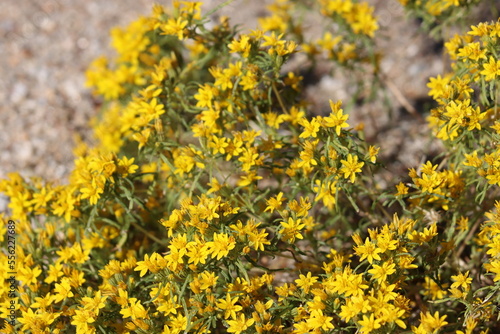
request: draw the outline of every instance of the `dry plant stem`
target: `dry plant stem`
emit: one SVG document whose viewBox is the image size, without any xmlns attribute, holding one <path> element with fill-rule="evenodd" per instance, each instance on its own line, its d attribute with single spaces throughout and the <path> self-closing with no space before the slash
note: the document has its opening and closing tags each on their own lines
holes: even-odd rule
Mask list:
<svg viewBox="0 0 500 334">
<path fill-rule="evenodd" d="M 285 115 L 286 114 L 288 113 L 286 108 L 281 97 L 277 88 L 275 82 L 272 83 L 272 88 L 275 94 L 282 109 Z"/>
<path fill-rule="evenodd" d="M 389 89 L 396 99 L 408 112 L 409 113 L 415 117 L 420 121 L 423 121 L 423 119 L 416 109 L 409 101 L 404 95 L 398 87 L 389 79 L 384 75 L 382 75 L 382 81 L 387 88 L 389 88 Z"/>
</svg>

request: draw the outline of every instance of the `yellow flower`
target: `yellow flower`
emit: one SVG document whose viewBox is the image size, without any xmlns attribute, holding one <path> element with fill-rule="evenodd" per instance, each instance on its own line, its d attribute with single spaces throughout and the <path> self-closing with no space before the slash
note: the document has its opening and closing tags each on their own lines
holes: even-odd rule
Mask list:
<svg viewBox="0 0 500 334">
<path fill-rule="evenodd" d="M 263 113 L 263 117 L 265 120 L 267 125 L 268 125 L 274 128 L 279 129 L 281 123 L 283 123 L 286 117 L 284 116 L 286 115 L 275 113 L 277 112 L 269 112 L 267 113 Z"/>
<path fill-rule="evenodd" d="M 316 310 L 312 310 L 309 319 L 306 321 L 309 328 L 314 330 L 321 329 L 325 331 L 329 330 L 330 329 L 334 329 L 335 327 L 332 323 L 333 317 L 326 316 L 321 309 L 314 309 Z"/>
<path fill-rule="evenodd" d="M 169 284 L 164 287 L 158 296 L 158 288 L 152 288 L 150 295 L 152 297 L 159 296 L 155 300 L 155 304 L 159 305 L 158 307 L 158 311 L 166 315 L 173 314 L 173 315 L 177 314 L 177 308 L 181 307 L 181 305 L 177 303 L 178 299 L 177 295 L 170 297 L 169 289 L 166 291 L 162 291 L 166 289 L 164 288 L 169 288 L 170 286 Z"/>
<path fill-rule="evenodd" d="M 186 249 L 184 248 L 179 249 L 174 245 L 170 244 L 168 248 L 169 248 L 170 252 L 166 255 L 165 254 L 164 258 L 166 262 L 166 267 L 170 270 L 176 272 L 181 269 L 184 263 L 184 261 L 183 257 L 186 253 Z M 161 256 L 159 256 L 159 259 L 158 264 L 159 264 L 163 266 L 163 261 L 161 260 Z"/>
<path fill-rule="evenodd" d="M 44 297 L 35 297 L 35 302 L 31 304 L 31 308 L 36 308 L 47 309 L 54 301 L 54 297 L 51 293 L 47 293 Z"/>
<path fill-rule="evenodd" d="M 238 159 L 238 161 L 242 162 L 242 168 L 241 166 L 242 171 L 247 172 L 249 172 L 251 167 L 255 165 L 261 165 L 262 161 L 260 156 L 256 147 L 252 146 L 253 147 L 243 148 L 241 155 Z"/>
<path fill-rule="evenodd" d="M 201 290 L 206 290 L 208 289 L 216 286 L 219 276 L 216 276 L 214 272 L 209 272 L 205 271 L 201 273 L 197 279 L 199 280 Z"/>
<path fill-rule="evenodd" d="M 231 53 L 241 53 L 244 58 L 248 58 L 251 49 L 250 38 L 248 35 L 241 35 L 239 39 L 239 40 L 234 39 L 229 45 L 228 43 L 228 47 Z"/>
<path fill-rule="evenodd" d="M 477 156 L 477 151 L 475 151 L 471 154 L 467 154 L 467 152 L 465 155 L 466 161 L 462 163 L 467 166 L 471 166 L 477 168 L 481 167 L 481 166 L 483 163 L 481 159 Z"/>
<path fill-rule="evenodd" d="M 341 311 L 338 315 L 347 322 L 351 319 L 355 317 L 360 313 L 365 313 L 373 309 L 372 308 L 368 299 L 365 295 L 361 293 L 362 294 L 355 295 L 350 298 L 346 299 L 346 304 L 341 307 Z"/>
<path fill-rule="evenodd" d="M 424 228 L 423 232 L 419 232 L 415 231 L 408 235 L 408 239 L 412 241 L 417 243 L 422 244 L 429 241 L 434 237 L 438 235 L 437 230 L 437 226 L 435 222 L 428 227 Z"/>
<path fill-rule="evenodd" d="M 55 285 L 54 292 L 55 290 L 54 301 L 57 303 L 67 298 L 73 297 L 74 295 L 72 291 L 71 290 L 70 282 L 69 278 L 66 277 L 62 278 L 62 279 L 60 284 L 56 283 Z"/>
<path fill-rule="evenodd" d="M 409 189 L 404 183 L 400 182 L 400 183 L 396 185 L 397 193 L 396 192 L 395 196 L 400 196 L 407 195 Z"/>
<path fill-rule="evenodd" d="M 304 76 L 295 76 L 297 75 L 293 72 L 288 72 L 287 76 L 284 80 L 285 85 L 292 87 L 292 89 L 293 89 L 299 92 L 300 90 L 300 84 L 302 83 L 303 77 Z"/>
<path fill-rule="evenodd" d="M 304 118 L 298 123 L 304 127 L 304 131 L 300 134 L 299 138 L 307 138 L 311 137 L 316 138 L 317 136 L 317 132 L 319 131 L 320 127 L 320 123 L 317 118 L 313 118 L 310 122 L 305 118 Z"/>
<path fill-rule="evenodd" d="M 28 331 L 39 333 L 45 333 L 48 326 L 54 322 L 60 315 L 62 313 L 49 312 L 42 310 L 37 310 L 35 314 L 31 308 L 27 308 L 27 311 L 21 311 L 21 317 L 17 320 L 23 325 L 21 329 L 23 332 Z"/>
<path fill-rule="evenodd" d="M 229 145 L 228 140 L 225 136 L 220 138 L 214 135 L 213 135 L 210 142 L 208 143 L 208 147 L 213 149 L 213 153 L 214 155 L 218 153 L 225 154 L 226 150 L 225 150 Z"/>
<path fill-rule="evenodd" d="M 211 67 L 209 70 L 210 74 L 215 78 L 214 86 L 218 87 L 224 91 L 228 89 L 232 89 L 233 87 L 233 83 L 231 79 L 231 74 L 228 70 L 228 69 L 223 70 L 217 67 Z"/>
<path fill-rule="evenodd" d="M 95 333 L 95 328 L 91 324 L 95 322 L 97 315 L 93 312 L 89 310 L 83 309 L 77 309 L 72 317 L 71 324 L 76 326 L 76 331 L 78 334 L 83 333 Z"/>
<path fill-rule="evenodd" d="M 211 109 L 214 96 L 218 96 L 218 90 L 214 87 L 209 84 L 203 84 L 205 85 L 199 87 L 198 89 L 198 93 L 194 95 L 194 97 L 197 101 L 196 106 L 199 107 L 207 107 Z"/>
<path fill-rule="evenodd" d="M 176 317 L 171 317 L 171 320 L 166 323 L 169 325 L 164 327 L 169 327 L 172 329 L 168 331 L 164 331 L 165 334 L 181 333 L 188 332 L 186 331 L 188 324 L 188 318 L 182 314 L 178 313 Z"/>
<path fill-rule="evenodd" d="M 336 196 L 337 192 L 336 181 L 326 181 L 322 182 L 319 180 L 315 180 L 315 185 L 312 190 L 316 193 L 315 202 L 321 200 L 322 200 L 325 206 L 332 210 L 336 203 Z"/>
<path fill-rule="evenodd" d="M 85 199 L 88 198 L 91 205 L 95 205 L 100 197 L 100 196 L 104 191 L 104 184 L 101 182 L 99 182 L 94 178 L 90 184 L 88 184 L 80 190 L 81 194 L 81 199 Z"/>
<path fill-rule="evenodd" d="M 375 163 L 376 161 L 376 159 L 380 149 L 381 148 L 377 147 L 370 145 L 368 149 L 368 151 L 369 159 L 371 163 Z"/>
<path fill-rule="evenodd" d="M 33 205 L 34 209 L 37 210 L 44 209 L 50 201 L 54 198 L 55 192 L 50 186 L 45 186 L 37 193 L 33 193 L 33 199 L 32 199 L 30 204 Z"/>
<path fill-rule="evenodd" d="M 264 43 L 263 41 L 262 46 L 268 46 L 273 47 L 280 46 L 284 45 L 285 41 L 280 39 L 283 37 L 283 34 L 276 36 L 275 32 L 273 32 L 272 31 L 271 36 L 263 35 Z"/>
<path fill-rule="evenodd" d="M 304 118 L 305 114 L 305 112 L 300 109 L 296 106 L 292 106 L 294 107 L 291 107 L 288 114 L 283 115 L 285 121 L 289 122 L 294 126 L 301 123 L 299 122 Z"/>
<path fill-rule="evenodd" d="M 95 293 L 93 297 L 83 297 L 82 299 L 82 303 L 85 309 L 88 309 L 98 314 L 100 309 L 104 308 L 106 305 L 105 300 L 106 302 L 107 296 L 101 296 L 101 292 L 100 290 L 96 292 Z"/>
<path fill-rule="evenodd" d="M 74 262 L 75 263 L 79 263 L 81 264 L 86 262 L 89 258 L 90 250 L 83 250 L 80 243 L 75 243 L 71 248 L 72 257 Z"/>
<path fill-rule="evenodd" d="M 151 133 L 151 129 L 147 128 L 148 129 L 145 129 L 140 132 L 134 133 L 132 136 L 133 139 L 139 143 L 138 149 L 139 148 L 140 149 L 146 145 L 148 141 L 149 137 Z"/>
<path fill-rule="evenodd" d="M 432 300 L 438 300 L 444 298 L 446 295 L 446 291 L 441 289 L 440 285 L 438 285 L 435 281 L 428 277 L 425 277 L 424 289 L 424 295 L 429 296 L 430 296 Z M 449 284 L 442 284 L 442 287 L 446 288 Z"/>
<path fill-rule="evenodd" d="M 468 291 L 471 283 L 472 282 L 472 278 L 468 277 L 469 273 L 469 271 L 468 271 L 464 274 L 460 274 L 452 276 L 451 277 L 454 282 L 453 284 L 452 282 L 451 288 L 462 288 L 464 291 Z"/>
<path fill-rule="evenodd" d="M 433 316 L 430 312 L 422 313 L 421 313 L 420 317 L 421 323 L 419 326 L 424 332 L 425 333 L 434 333 L 442 327 L 449 323 L 445 321 L 447 315 L 439 316 L 439 312 L 437 311 L 436 311 Z M 415 331 L 414 326 L 413 329 L 414 333 Z"/>
<path fill-rule="evenodd" d="M 228 161 L 234 156 L 239 156 L 243 150 L 243 146 L 244 144 L 243 140 L 240 135 L 236 134 L 235 135 L 232 141 L 230 141 L 228 146 L 226 149 L 227 154 L 226 159 L 226 161 Z"/>
<path fill-rule="evenodd" d="M 340 172 L 344 173 L 344 178 L 348 179 L 349 177 L 352 184 L 354 182 L 356 177 L 356 173 L 358 173 L 362 171 L 361 167 L 364 165 L 364 162 L 358 162 L 358 156 L 354 156 L 348 153 L 347 160 L 341 160 L 341 162 L 343 166 L 340 170 Z"/>
<path fill-rule="evenodd" d="M 174 163 L 173 163 L 176 168 L 174 172 L 175 174 L 179 174 L 182 177 L 185 173 L 189 173 L 196 166 L 201 166 L 195 159 L 195 153 L 189 147 L 185 147 L 174 151 Z"/>
<path fill-rule="evenodd" d="M 164 105 L 161 103 L 159 103 L 157 98 L 152 98 L 149 102 L 143 101 L 140 102 L 140 107 L 138 108 L 138 112 L 142 113 L 146 118 L 148 122 L 154 119 L 161 117 L 159 116 L 165 113 Z"/>
<path fill-rule="evenodd" d="M 198 265 L 199 263 L 204 264 L 206 263 L 206 258 L 208 257 L 209 253 L 207 245 L 199 240 L 195 241 L 197 242 L 189 242 L 186 247 L 187 249 L 188 263 L 193 263 L 194 265 Z"/>
<path fill-rule="evenodd" d="M 375 260 L 380 261 L 381 259 L 379 253 L 382 253 L 382 249 L 378 248 L 373 242 L 371 242 L 369 238 L 366 238 L 365 243 L 359 246 L 354 247 L 354 249 L 357 255 L 360 256 L 360 261 L 367 259 L 370 264 L 372 264 L 373 260 Z"/>
<path fill-rule="evenodd" d="M 289 206 L 290 210 L 296 213 L 297 217 L 303 217 L 308 215 L 308 211 L 312 208 L 312 204 L 310 203 L 310 199 L 307 197 L 302 197 L 301 195 L 300 199 L 300 203 L 295 200 L 293 200 L 289 203 L 288 208 Z M 318 181 L 319 183 L 319 180 L 315 180 Z"/>
<path fill-rule="evenodd" d="M 139 166 L 134 164 L 133 165 L 135 158 L 130 158 L 130 159 L 124 156 L 123 158 L 119 159 L 118 160 L 118 172 L 122 174 L 125 177 L 136 172 L 139 167 Z"/>
<path fill-rule="evenodd" d="M 181 41 L 184 37 L 184 28 L 187 26 L 188 22 L 181 17 L 178 17 L 176 21 L 174 18 L 169 18 L 166 23 L 163 23 L 159 28 L 163 31 L 162 35 L 177 35 L 177 36 Z"/>
<path fill-rule="evenodd" d="M 12 209 L 12 218 L 22 220 L 26 219 L 27 214 L 31 212 L 32 203 L 31 199 L 31 195 L 30 191 L 23 189 L 22 191 L 18 191 L 17 189 L 10 194 L 9 193 L 10 198 L 10 202 L 8 205 L 9 208 Z"/>
<path fill-rule="evenodd" d="M 155 252 L 151 255 L 151 257 L 150 258 L 148 254 L 145 254 L 144 259 L 144 261 L 138 261 L 136 266 L 133 271 L 140 271 L 140 277 L 142 277 L 146 274 L 148 270 L 153 273 L 155 273 L 162 269 L 166 267 L 166 261 L 162 256 Z"/>
<path fill-rule="evenodd" d="M 486 49 L 482 49 L 480 43 L 478 42 L 473 42 L 466 44 L 463 48 L 459 49 L 458 56 L 463 58 L 467 58 L 473 61 L 478 61 L 481 59 L 487 59 L 486 56 Z"/>
<path fill-rule="evenodd" d="M 28 266 L 24 266 L 18 270 L 18 276 L 16 279 L 20 281 L 25 285 L 34 285 L 38 282 L 37 278 L 42 272 L 42 271 L 38 265 L 36 267 L 32 268 Z"/>
<path fill-rule="evenodd" d="M 497 76 L 500 76 L 500 60 L 496 60 L 491 56 L 490 55 L 489 62 L 485 62 L 483 65 L 483 70 L 479 73 L 484 76 L 485 76 L 485 80 L 488 81 L 495 80 Z"/>
<path fill-rule="evenodd" d="M 405 323 L 401 318 L 404 317 L 405 313 L 406 313 L 405 309 L 397 307 L 397 306 L 390 304 L 386 304 L 381 310 L 382 315 L 379 316 L 379 320 L 380 319 L 382 323 L 395 323 L 401 328 L 406 329 L 407 327 Z"/>
<path fill-rule="evenodd" d="M 435 78 L 431 77 L 427 86 L 430 90 L 428 94 L 430 97 L 431 95 L 434 100 L 437 100 L 445 96 L 445 92 L 450 81 L 450 76 L 445 76 L 443 79 L 440 74 Z"/>
<path fill-rule="evenodd" d="M 249 246 L 254 248 L 256 250 L 264 251 L 264 245 L 269 245 L 270 241 L 266 238 L 268 234 L 265 230 L 266 229 L 261 229 L 260 231 L 250 232 L 248 236 Z"/>
<path fill-rule="evenodd" d="M 240 177 L 237 184 L 240 187 L 245 187 L 249 185 L 254 183 L 254 182 L 263 178 L 262 176 L 258 176 L 255 171 L 250 171 Z"/>
<path fill-rule="evenodd" d="M 375 319 L 374 315 L 372 312 L 369 317 L 365 315 L 363 315 L 363 319 L 359 321 L 359 325 L 361 325 L 360 333 L 371 333 L 372 331 L 377 329 L 381 327 L 380 319 Z"/>
<path fill-rule="evenodd" d="M 316 166 L 318 162 L 314 159 L 314 155 L 316 147 L 319 141 L 319 139 L 318 139 L 314 141 L 305 141 L 303 144 L 303 149 L 299 154 L 301 160 L 299 163 L 299 167 L 306 168 L 306 169 L 311 167 L 311 165 Z"/>
<path fill-rule="evenodd" d="M 285 15 L 279 15 L 275 13 L 271 16 L 270 16 L 262 18 L 258 18 L 259 25 L 261 26 L 262 30 L 267 31 L 286 31 L 287 27 L 287 21 L 286 17 L 282 17 Z M 285 14 L 286 12 L 282 13 Z"/>
<path fill-rule="evenodd" d="M 346 122 L 349 116 L 343 114 L 343 110 L 340 109 L 341 101 L 335 103 L 331 100 L 328 102 L 330 103 L 331 113 L 328 117 L 323 118 L 323 124 L 327 127 L 335 128 L 336 135 L 340 137 L 341 129 L 349 126 L 350 125 Z"/>
<path fill-rule="evenodd" d="M 120 312 L 123 316 L 125 318 L 131 317 L 133 319 L 131 320 L 142 319 L 146 319 L 149 317 L 147 312 L 144 307 L 137 298 L 129 298 L 126 305 L 122 306 L 122 308 Z"/>
<path fill-rule="evenodd" d="M 60 247 L 62 248 L 58 251 L 56 251 L 56 252 L 59 256 L 58 262 L 66 263 L 72 259 L 73 255 L 73 253 L 70 247 Z"/>
<path fill-rule="evenodd" d="M 335 39 L 333 36 L 331 32 L 327 31 L 320 40 L 317 41 L 317 44 L 323 49 L 330 53 L 332 53 L 333 52 L 335 47 L 341 42 L 343 38 L 342 35 L 335 36 Z"/>
<path fill-rule="evenodd" d="M 210 187 L 207 192 L 207 194 L 215 193 L 219 191 L 222 188 L 223 184 L 222 186 L 217 179 L 218 178 L 212 177 L 210 181 L 211 182 L 206 185 L 210 186 Z"/>
<path fill-rule="evenodd" d="M 500 281 L 500 260 L 494 260 L 489 263 L 485 263 L 484 266 L 486 270 L 495 274 L 495 277 L 493 278 L 494 282 Z"/>
<path fill-rule="evenodd" d="M 373 265 L 373 268 L 367 271 L 373 276 L 373 277 L 381 283 L 385 281 L 389 275 L 390 275 L 396 272 L 395 265 L 394 263 L 390 262 L 383 262 L 381 266 L 377 265 Z"/>
<path fill-rule="evenodd" d="M 491 26 L 487 23 L 481 22 L 476 26 L 472 25 L 471 28 L 471 29 L 467 34 L 469 35 L 482 37 L 483 36 L 487 36 L 491 30 Z"/>
<path fill-rule="evenodd" d="M 353 3 L 354 8 L 348 12 L 343 15 L 350 25 L 353 30 L 355 34 L 363 34 L 373 38 L 375 31 L 377 31 L 379 27 L 376 19 L 373 15 L 374 7 L 370 6 L 367 2 L 362 2 L 358 3 Z"/>
<path fill-rule="evenodd" d="M 244 91 L 251 90 L 255 88 L 258 83 L 258 78 L 256 73 L 250 70 L 247 70 L 243 76 L 242 76 L 240 82 L 239 80 L 239 85 L 241 85 Z M 278 121 L 282 121 L 280 117 L 278 117 Z M 277 128 L 280 126 L 276 127 Z"/>
<path fill-rule="evenodd" d="M 300 274 L 298 279 L 295 280 L 295 282 L 299 288 L 300 288 L 306 293 L 308 293 L 312 287 L 317 281 L 317 277 L 316 276 L 312 276 L 311 272 L 308 272 L 307 275 Z"/>
</svg>

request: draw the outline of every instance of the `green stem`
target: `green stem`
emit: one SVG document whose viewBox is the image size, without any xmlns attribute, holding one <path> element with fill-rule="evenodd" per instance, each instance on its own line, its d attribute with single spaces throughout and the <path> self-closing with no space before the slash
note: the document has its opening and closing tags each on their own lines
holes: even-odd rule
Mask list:
<svg viewBox="0 0 500 334">
<path fill-rule="evenodd" d="M 156 237 L 141 226 L 136 222 L 132 220 L 131 224 L 143 233 L 152 240 L 159 244 L 164 246 L 168 246 L 168 243 L 165 242 Z"/>
</svg>

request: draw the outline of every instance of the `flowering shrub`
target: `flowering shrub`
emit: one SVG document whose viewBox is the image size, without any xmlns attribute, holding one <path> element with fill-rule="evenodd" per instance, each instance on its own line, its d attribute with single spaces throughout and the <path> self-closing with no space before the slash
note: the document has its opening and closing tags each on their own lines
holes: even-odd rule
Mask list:
<svg viewBox="0 0 500 334">
<path fill-rule="evenodd" d="M 2 317 L 7 318 L 13 303 L 19 316 L 16 324 L 6 323 L 6 333 L 197 333 L 433 333 L 442 332 L 467 333 L 497 329 L 500 276 L 500 202 L 496 202 L 500 174 L 497 115 L 500 75 L 500 61 L 495 46 L 500 36 L 500 23 L 480 23 L 465 35 L 455 37 L 445 46 L 454 62 L 451 73 L 429 80 L 430 94 L 438 103 L 429 116 L 430 126 L 447 147 L 441 158 L 410 170 L 408 181 L 384 189 L 376 180 L 379 148 L 364 141 L 363 126 L 353 126 L 340 101 L 329 101 L 329 109 L 313 115 L 302 95 L 301 74 L 283 69 L 286 62 L 300 52 L 305 52 L 313 64 L 323 57 L 348 70 L 376 64 L 376 55 L 370 50 L 377 27 L 372 8 L 367 3 L 351 1 L 317 1 L 310 7 L 335 24 L 318 40 L 308 41 L 292 11 L 293 2 L 278 1 L 256 30 L 238 33 L 226 17 L 212 26 L 200 11 L 200 3 L 176 2 L 172 12 L 156 4 L 151 16 L 112 31 L 116 59 L 98 58 L 87 71 L 88 85 L 105 100 L 104 111 L 94 122 L 96 145 L 80 142 L 75 149 L 75 165 L 68 184 L 60 185 L 39 179 L 26 180 L 14 173 L 0 183 L 0 190 L 10 198 L 9 215 L 2 215 L 1 237 L 7 233 L 7 220 L 17 222 L 17 290 L 14 299 L 6 286 L 0 290 Z M 9 280 L 8 254 L 0 253 L 3 277 Z"/>
</svg>

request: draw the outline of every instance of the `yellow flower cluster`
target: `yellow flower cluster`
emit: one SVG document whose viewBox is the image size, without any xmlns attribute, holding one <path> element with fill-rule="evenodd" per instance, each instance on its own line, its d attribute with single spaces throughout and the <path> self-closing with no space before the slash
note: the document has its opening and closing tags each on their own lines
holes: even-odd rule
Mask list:
<svg viewBox="0 0 500 334">
<path fill-rule="evenodd" d="M 405 8 L 407 10 L 414 15 L 424 20 L 426 28 L 437 30 L 441 30 L 448 25 L 455 23 L 463 18 L 473 7 L 482 1 L 480 0 L 398 0 Z"/>
<path fill-rule="evenodd" d="M 420 175 L 413 169 L 411 169 L 409 174 L 417 191 L 420 192 L 420 196 L 414 198 L 413 204 L 422 207 L 426 203 L 433 203 L 433 205 L 440 205 L 442 209 L 447 210 L 449 209 L 448 203 L 459 197 L 465 186 L 464 181 L 459 172 L 455 172 L 448 170 L 437 171 L 438 165 L 434 165 L 429 161 L 422 165 Z"/>
<path fill-rule="evenodd" d="M 441 105 L 432 111 L 430 121 L 437 132 L 437 137 L 444 140 L 459 140 L 468 132 L 482 130 L 482 125 L 488 120 L 491 125 L 491 113 L 497 111 L 489 109 L 495 106 L 490 102 L 496 99 L 494 91 L 486 93 L 486 90 L 491 90 L 493 83 L 500 78 L 500 61 L 496 53 L 495 48 L 500 32 L 500 22 L 494 23 L 482 23 L 476 26 L 472 26 L 470 31 L 465 35 L 457 35 L 445 44 L 447 52 L 454 61 L 452 66 L 453 72 L 443 77 L 439 75 L 435 78 L 431 78 L 428 86 L 430 90 L 429 95 Z M 481 107 L 474 99 L 475 94 L 481 94 Z"/>
<path fill-rule="evenodd" d="M 351 0 L 343 1 L 334 1 L 320 0 L 321 12 L 322 14 L 327 16 L 338 15 L 347 23 L 354 33 L 359 34 L 363 34 L 373 38 L 375 32 L 378 30 L 378 24 L 373 14 L 374 8 L 370 6 L 367 2 L 363 2 L 359 3 Z"/>
</svg>

